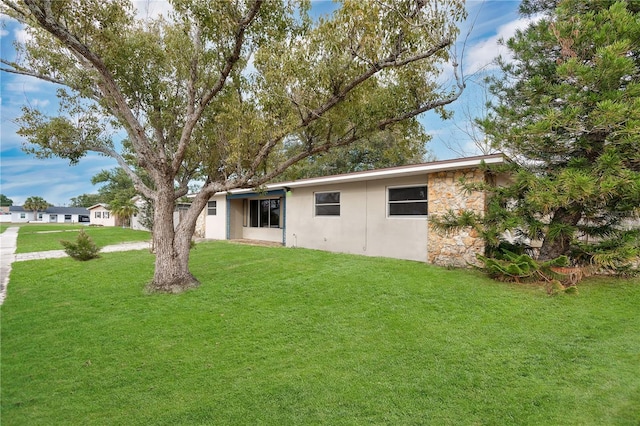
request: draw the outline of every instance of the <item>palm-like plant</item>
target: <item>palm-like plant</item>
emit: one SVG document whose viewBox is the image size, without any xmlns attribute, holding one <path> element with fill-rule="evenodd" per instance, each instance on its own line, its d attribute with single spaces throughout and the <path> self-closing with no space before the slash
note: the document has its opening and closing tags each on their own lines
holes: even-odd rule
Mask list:
<svg viewBox="0 0 640 426">
<path fill-rule="evenodd" d="M 36 196 L 32 196 L 27 198 L 24 203 L 23 206 L 24 209 L 34 211 L 34 220 L 38 221 L 38 211 L 45 210 L 51 205 L 41 197 Z"/>
<path fill-rule="evenodd" d="M 109 204 L 110 211 L 114 215 L 120 220 L 122 221 L 122 226 L 123 228 L 128 224 L 130 227 L 131 220 L 131 216 L 138 213 L 138 207 L 130 200 L 116 200 Z"/>
</svg>

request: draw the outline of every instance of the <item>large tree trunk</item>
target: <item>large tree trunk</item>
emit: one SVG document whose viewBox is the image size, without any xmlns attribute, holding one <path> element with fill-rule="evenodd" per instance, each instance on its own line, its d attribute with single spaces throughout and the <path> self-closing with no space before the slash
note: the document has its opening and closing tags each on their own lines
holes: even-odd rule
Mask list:
<svg viewBox="0 0 640 426">
<path fill-rule="evenodd" d="M 562 255 L 567 255 L 570 249 L 570 245 L 573 235 L 567 233 L 563 233 L 555 238 L 551 238 L 547 235 L 543 241 L 543 243 L 540 249 L 539 260 L 544 261 L 554 259 Z M 581 212 L 571 212 L 563 208 L 559 208 L 554 214 L 550 226 L 551 228 L 555 225 L 563 225 L 571 227 L 575 227 L 581 218 Z"/>
<path fill-rule="evenodd" d="M 155 206 L 153 240 L 156 256 L 154 278 L 147 288 L 150 292 L 157 292 L 178 293 L 199 286 L 199 281 L 189 272 L 189 263 L 190 247 L 197 214 L 185 215 L 183 222 L 174 230 L 173 214 L 175 202 L 172 189 L 163 192 L 159 191 Z"/>
</svg>

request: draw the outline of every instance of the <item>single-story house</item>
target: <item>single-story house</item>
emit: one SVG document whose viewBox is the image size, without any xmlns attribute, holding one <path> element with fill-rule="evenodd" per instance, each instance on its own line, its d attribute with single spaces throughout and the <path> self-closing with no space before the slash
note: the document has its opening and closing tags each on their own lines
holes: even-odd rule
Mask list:
<svg viewBox="0 0 640 426">
<path fill-rule="evenodd" d="M 87 209 L 90 210 L 91 224 L 101 226 L 123 226 L 123 223 L 131 227 L 132 229 L 150 231 L 145 225 L 144 217 L 145 213 L 146 201 L 142 196 L 134 196 L 131 200 L 138 210 L 138 212 L 133 214 L 128 220 L 124 220 L 113 214 L 107 204 L 101 203 L 92 206 Z M 173 214 L 174 226 L 177 226 L 183 214 L 189 207 L 190 203 L 176 203 L 175 209 Z"/>
<path fill-rule="evenodd" d="M 469 209 L 482 214 L 485 210 L 485 194 L 481 192 L 466 193 L 459 185 L 460 178 L 478 182 L 495 182 L 499 178 L 481 169 L 482 164 L 495 165 L 507 161 L 502 154 L 495 154 L 314 178 L 266 185 L 262 192 L 244 189 L 214 194 L 202 214 L 205 238 L 224 240 L 257 240 L 275 242 L 288 247 L 300 247 L 338 252 L 405 259 L 444 265 L 464 266 L 469 262 L 476 262 L 476 253 L 484 254 L 484 242 L 470 229 L 444 235 L 431 230 L 429 226 L 429 215 L 445 213 L 449 210 Z"/>
<path fill-rule="evenodd" d="M 49 207 L 42 211 L 38 211 L 37 216 L 34 215 L 34 211 L 25 209 L 21 206 L 13 206 L 9 207 L 12 223 L 25 223 L 37 221 L 37 222 L 52 223 L 89 223 L 89 212 L 86 208 L 70 207 Z"/>
<path fill-rule="evenodd" d="M 11 221 L 11 213 L 9 209 L 11 207 L 7 206 L 0 206 L 0 223 L 10 223 Z"/>
<path fill-rule="evenodd" d="M 103 203 L 99 203 L 87 208 L 90 214 L 90 221 L 91 225 L 104 226 L 116 226 L 116 216 L 112 214 L 110 210 L 107 205 Z"/>
</svg>

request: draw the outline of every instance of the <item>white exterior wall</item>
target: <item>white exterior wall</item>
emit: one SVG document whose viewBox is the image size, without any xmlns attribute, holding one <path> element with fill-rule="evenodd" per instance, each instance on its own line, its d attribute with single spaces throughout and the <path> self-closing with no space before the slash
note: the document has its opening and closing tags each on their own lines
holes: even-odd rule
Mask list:
<svg viewBox="0 0 640 426">
<path fill-rule="evenodd" d="M 287 195 L 286 228 L 286 246 L 299 247 L 372 256 L 379 256 L 421 261 L 425 262 L 427 258 L 427 235 L 428 229 L 426 217 L 389 217 L 387 211 L 387 187 L 427 185 L 427 175 L 421 176 L 295 188 Z M 333 192 L 340 191 L 340 216 L 315 216 L 315 204 L 314 193 L 319 192 Z"/>
<path fill-rule="evenodd" d="M 227 239 L 227 204 L 226 195 L 220 194 L 212 197 L 210 201 L 217 201 L 216 211 L 216 215 L 208 215 L 208 207 L 204 208 L 203 213 L 205 216 L 205 238 L 209 239 L 222 240 Z"/>
<path fill-rule="evenodd" d="M 11 222 L 14 223 L 26 223 L 34 220 L 34 213 L 32 212 L 11 212 Z M 25 216 L 24 218 L 20 218 L 23 213 Z"/>
<path fill-rule="evenodd" d="M 90 224 L 93 225 L 111 226 L 115 226 L 115 217 L 109 210 L 102 206 L 91 208 L 93 209 L 89 210 L 90 220 Z M 106 212 L 110 213 L 108 218 L 104 218 L 104 213 Z M 100 216 L 98 219 L 96 216 L 96 212 L 100 212 Z"/>
<path fill-rule="evenodd" d="M 282 243 L 283 230 L 280 228 L 265 228 L 247 227 L 243 227 L 242 238 L 247 239 Z"/>
</svg>

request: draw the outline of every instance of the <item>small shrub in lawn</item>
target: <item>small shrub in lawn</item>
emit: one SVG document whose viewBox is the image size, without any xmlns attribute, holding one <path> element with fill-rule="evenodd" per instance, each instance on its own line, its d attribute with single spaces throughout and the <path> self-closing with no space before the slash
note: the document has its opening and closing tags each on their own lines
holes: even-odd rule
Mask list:
<svg viewBox="0 0 640 426">
<path fill-rule="evenodd" d="M 66 253 L 71 257 L 77 260 L 84 261 L 90 260 L 99 257 L 100 248 L 96 246 L 91 237 L 82 230 L 81 229 L 75 242 L 69 241 L 59 241 L 63 246 Z"/>
</svg>

